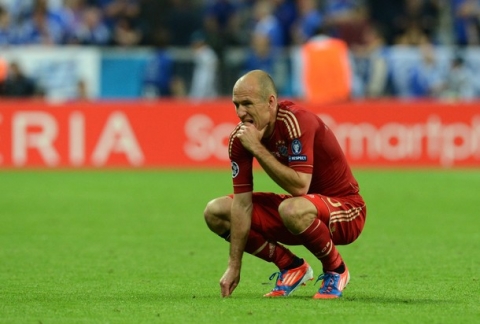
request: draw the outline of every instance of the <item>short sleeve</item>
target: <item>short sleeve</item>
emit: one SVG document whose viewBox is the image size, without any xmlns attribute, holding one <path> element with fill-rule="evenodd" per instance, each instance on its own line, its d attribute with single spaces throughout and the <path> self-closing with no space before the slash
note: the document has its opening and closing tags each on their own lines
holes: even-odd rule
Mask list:
<svg viewBox="0 0 480 324">
<path fill-rule="evenodd" d="M 229 143 L 229 156 L 231 164 L 232 171 L 233 191 L 235 194 L 253 191 L 253 172 L 252 168 L 253 162 L 253 155 L 247 150 L 243 146 L 240 141 L 236 136 L 236 133 L 232 133 Z"/>
</svg>

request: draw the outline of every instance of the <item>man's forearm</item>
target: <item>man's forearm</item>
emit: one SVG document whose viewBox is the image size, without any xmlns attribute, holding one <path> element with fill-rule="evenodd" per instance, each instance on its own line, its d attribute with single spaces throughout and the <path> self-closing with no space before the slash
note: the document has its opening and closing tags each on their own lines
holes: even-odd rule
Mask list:
<svg viewBox="0 0 480 324">
<path fill-rule="evenodd" d="M 241 202 L 236 201 L 234 196 L 234 202 L 232 205 L 231 215 L 230 244 L 230 252 L 229 265 L 240 268 L 241 266 L 241 262 L 244 250 L 248 238 L 249 230 L 250 232 L 252 206 L 251 202 L 247 203 Z M 247 194 L 251 196 L 251 192 Z"/>
<path fill-rule="evenodd" d="M 254 155 L 267 174 L 282 188 L 294 196 L 302 195 L 307 193 L 310 182 L 306 182 L 295 170 L 281 163 L 263 146 L 256 149 Z"/>
</svg>

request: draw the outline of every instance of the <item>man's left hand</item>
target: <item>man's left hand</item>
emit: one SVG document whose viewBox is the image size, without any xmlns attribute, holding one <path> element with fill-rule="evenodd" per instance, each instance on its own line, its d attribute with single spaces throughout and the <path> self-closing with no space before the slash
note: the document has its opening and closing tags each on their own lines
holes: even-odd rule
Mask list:
<svg viewBox="0 0 480 324">
<path fill-rule="evenodd" d="M 229 266 L 220 280 L 220 284 L 222 297 L 229 297 L 233 292 L 239 283 L 240 279 L 240 270 Z"/>
</svg>

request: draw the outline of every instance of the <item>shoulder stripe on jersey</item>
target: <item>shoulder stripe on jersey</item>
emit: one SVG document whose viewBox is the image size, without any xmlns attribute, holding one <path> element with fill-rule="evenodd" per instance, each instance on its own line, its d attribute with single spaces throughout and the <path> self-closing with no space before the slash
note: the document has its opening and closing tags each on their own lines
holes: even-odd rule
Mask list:
<svg viewBox="0 0 480 324">
<path fill-rule="evenodd" d="M 301 131 L 296 117 L 291 111 L 283 109 L 280 108 L 278 112 L 277 119 L 284 122 L 289 132 L 290 138 L 292 139 L 299 138 L 301 135 Z"/>
<path fill-rule="evenodd" d="M 228 152 L 229 156 L 231 156 L 231 152 L 233 144 L 234 139 L 236 136 L 237 131 L 238 131 L 241 126 L 241 123 L 239 123 L 231 133 L 230 135 L 228 148 Z"/>
</svg>

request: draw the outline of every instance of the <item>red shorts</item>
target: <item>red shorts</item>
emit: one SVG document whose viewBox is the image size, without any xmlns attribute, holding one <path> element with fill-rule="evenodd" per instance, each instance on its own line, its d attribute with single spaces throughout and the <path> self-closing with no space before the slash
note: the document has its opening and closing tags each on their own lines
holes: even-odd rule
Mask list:
<svg viewBox="0 0 480 324">
<path fill-rule="evenodd" d="M 361 195 L 355 195 L 338 198 L 327 197 L 319 194 L 309 194 L 302 196 L 314 204 L 318 211 L 317 216 L 322 222 L 328 225 L 333 243 L 337 245 L 344 245 L 349 244 L 356 240 L 362 231 L 366 220 L 366 207 Z M 286 195 L 270 193 L 257 192 L 253 194 L 253 208 L 251 229 L 261 234 L 268 240 L 274 241 L 289 245 L 301 245 L 297 237 L 290 232 L 284 225 L 278 212 L 278 207 L 282 201 L 291 197 L 290 195 Z"/>
</svg>

